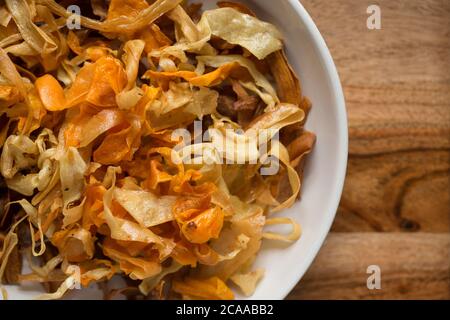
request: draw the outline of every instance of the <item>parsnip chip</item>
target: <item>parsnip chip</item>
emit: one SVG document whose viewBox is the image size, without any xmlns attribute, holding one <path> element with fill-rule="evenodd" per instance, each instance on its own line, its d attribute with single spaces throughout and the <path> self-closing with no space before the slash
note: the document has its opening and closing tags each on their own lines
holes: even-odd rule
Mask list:
<svg viewBox="0 0 450 320">
<path fill-rule="evenodd" d="M 250 15 L 242 13 L 232 8 L 219 8 L 221 9 L 209 10 L 204 12 L 202 19 L 206 19 L 212 34 L 225 40 L 230 43 L 240 45 L 248 50 L 259 59 L 263 59 L 272 53 L 282 48 L 282 36 L 276 27 L 271 24 L 262 21 Z"/>
<path fill-rule="evenodd" d="M 230 280 L 234 283 L 241 289 L 245 296 L 251 296 L 254 292 L 258 283 L 264 275 L 264 270 L 262 269 L 256 269 L 256 270 L 246 273 L 237 273 L 230 277 Z"/>
<path fill-rule="evenodd" d="M 113 196 L 116 201 L 129 212 L 130 215 L 140 224 L 145 227 L 150 227 L 174 220 L 172 212 L 172 208 L 177 198 L 174 196 L 165 196 L 159 197 L 149 192 L 141 190 L 131 190 L 116 188 Z"/>
</svg>

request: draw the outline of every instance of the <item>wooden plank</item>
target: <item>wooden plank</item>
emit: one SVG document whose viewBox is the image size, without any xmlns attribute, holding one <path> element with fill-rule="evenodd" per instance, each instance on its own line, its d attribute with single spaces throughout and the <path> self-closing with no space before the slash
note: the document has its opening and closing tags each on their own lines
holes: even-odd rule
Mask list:
<svg viewBox="0 0 450 320">
<path fill-rule="evenodd" d="M 339 210 L 332 231 L 408 231 L 448 232 L 450 223 L 450 185 L 449 181 L 450 159 L 450 152 L 442 151 L 416 152 L 412 151 L 383 154 L 375 156 L 363 157 L 354 156 L 349 159 L 348 172 Z"/>
<path fill-rule="evenodd" d="M 361 231 L 410 231 L 443 232 L 450 230 L 450 201 L 449 197 L 450 183 L 450 0 L 401 0 L 397 1 L 381 0 L 376 2 L 381 9 L 382 30 L 367 30 L 367 6 L 374 4 L 372 0 L 301 0 L 303 4 L 319 27 L 329 47 L 339 71 L 345 93 L 349 118 L 350 156 L 347 178 L 341 203 L 333 230 L 338 232 Z"/>
<path fill-rule="evenodd" d="M 450 234 L 414 233 L 369 233 L 330 233 L 326 243 L 310 269 L 295 289 L 291 293 L 287 299 L 450 299 Z M 366 273 L 368 265 L 379 265 L 381 272 L 381 290 L 368 290 L 367 285 L 368 274 Z"/>
</svg>

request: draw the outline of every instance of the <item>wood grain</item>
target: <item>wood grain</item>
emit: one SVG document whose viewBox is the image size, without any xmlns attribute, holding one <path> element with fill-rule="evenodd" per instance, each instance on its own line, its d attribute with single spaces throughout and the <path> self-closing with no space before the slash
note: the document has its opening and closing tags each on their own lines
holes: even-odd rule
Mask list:
<svg viewBox="0 0 450 320">
<path fill-rule="evenodd" d="M 408 231 L 449 232 L 449 171 L 450 165 L 448 151 L 442 151 L 406 151 L 369 156 L 351 156 L 349 160 L 347 177 L 343 195 L 338 213 L 332 231 Z"/>
<path fill-rule="evenodd" d="M 349 158 L 348 171 L 340 206 L 329 239 L 316 261 L 289 298 L 294 299 L 318 299 L 425 298 L 450 299 L 449 279 L 450 267 L 449 249 L 450 215 L 450 0 L 333 0 L 301 0 L 327 42 L 340 74 L 346 100 L 349 124 Z M 377 260 L 382 266 L 384 288 L 373 293 L 365 287 L 365 267 Z M 366 27 L 367 7 L 375 3 L 381 8 L 382 30 L 370 30 Z"/>
<path fill-rule="evenodd" d="M 400 299 L 406 297 L 413 299 L 448 299 L 450 288 L 450 275 L 448 265 L 450 257 L 450 236 L 445 234 L 418 233 L 414 234 L 400 233 L 331 233 L 328 238 L 322 250 L 308 273 L 287 299 Z M 381 289 L 368 290 L 366 281 L 369 276 L 366 272 L 369 265 L 379 265 L 381 273 Z"/>
<path fill-rule="evenodd" d="M 450 145 L 450 1 L 426 0 L 378 1 L 382 16 L 382 30 L 368 30 L 366 26 L 366 8 L 374 2 L 366 0 L 340 0 L 336 1 L 303 1 L 327 41 L 340 74 L 345 93 L 348 112 L 350 142 L 349 146 L 350 162 L 342 205 L 333 231 L 350 231 L 354 225 L 356 231 L 367 230 L 386 231 L 417 230 L 439 232 L 449 229 L 448 213 L 450 209 L 449 197 Z M 426 190 L 413 207 L 406 200 L 418 190 Z M 438 223 L 430 223 L 430 219 L 438 221 L 444 214 L 447 218 Z"/>
</svg>

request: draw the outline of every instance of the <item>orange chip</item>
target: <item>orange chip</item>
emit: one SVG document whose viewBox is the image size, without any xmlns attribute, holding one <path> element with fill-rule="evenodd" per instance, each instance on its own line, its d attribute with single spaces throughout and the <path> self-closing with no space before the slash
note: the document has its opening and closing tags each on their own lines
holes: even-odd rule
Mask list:
<svg viewBox="0 0 450 320">
<path fill-rule="evenodd" d="M 36 80 L 35 85 L 38 92 L 40 98 L 45 108 L 50 111 L 58 111 L 66 109 L 68 107 L 64 93 L 63 89 L 57 80 L 50 74 L 46 74 Z"/>
<path fill-rule="evenodd" d="M 218 300 L 229 300 L 234 299 L 233 293 L 223 281 L 217 277 L 213 277 L 206 279 L 197 279 L 188 277 L 181 281 L 173 281 L 173 290 L 178 293 L 189 297 L 195 299 Z"/>
</svg>

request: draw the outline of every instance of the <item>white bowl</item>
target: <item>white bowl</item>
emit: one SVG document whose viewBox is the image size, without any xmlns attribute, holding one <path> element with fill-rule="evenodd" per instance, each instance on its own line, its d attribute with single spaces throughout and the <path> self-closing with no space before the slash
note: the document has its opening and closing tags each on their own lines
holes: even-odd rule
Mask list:
<svg viewBox="0 0 450 320">
<path fill-rule="evenodd" d="M 329 51 L 323 38 L 309 15 L 298 0 L 248 0 L 242 2 L 254 10 L 260 19 L 270 22 L 277 26 L 284 36 L 289 61 L 297 73 L 301 81 L 303 94 L 311 99 L 313 106 L 306 125 L 307 129 L 317 134 L 317 143 L 314 150 L 308 159 L 303 182 L 301 201 L 296 203 L 293 207 L 277 214 L 277 216 L 288 216 L 301 223 L 303 232 L 302 237 L 295 243 L 289 246 L 275 246 L 274 242 L 265 241 L 256 261 L 257 266 L 265 268 L 265 275 L 251 299 L 284 299 L 298 282 L 311 264 L 325 239 L 334 219 L 341 195 L 346 171 L 348 148 L 348 136 L 347 121 L 344 97 L 337 71 Z M 204 1 L 209 3 L 215 1 Z"/>
<path fill-rule="evenodd" d="M 248 0 L 243 2 L 256 12 L 259 18 L 275 24 L 284 35 L 289 61 L 301 79 L 303 93 L 314 103 L 306 127 L 317 135 L 317 143 L 313 152 L 309 157 L 303 182 L 302 199 L 291 208 L 277 214 L 277 216 L 288 216 L 301 223 L 303 231 L 302 237 L 294 244 L 287 246 L 265 241 L 256 261 L 256 265 L 265 269 L 265 275 L 251 299 L 284 299 L 298 282 L 311 264 L 325 239 L 333 221 L 339 203 L 346 171 L 348 144 L 347 122 L 344 97 L 336 69 L 326 44 L 311 18 L 298 0 Z M 9 299 L 30 299 L 39 294 L 37 285 L 19 287 L 14 286 L 8 287 Z M 101 299 L 101 293 L 93 288 L 80 291 L 76 290 L 70 294 L 68 298 Z M 205 8 L 215 7 L 216 1 L 204 0 Z M 238 300 L 245 297 L 237 296 Z"/>
</svg>

